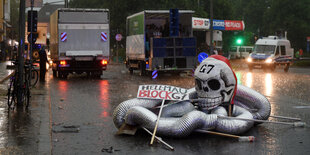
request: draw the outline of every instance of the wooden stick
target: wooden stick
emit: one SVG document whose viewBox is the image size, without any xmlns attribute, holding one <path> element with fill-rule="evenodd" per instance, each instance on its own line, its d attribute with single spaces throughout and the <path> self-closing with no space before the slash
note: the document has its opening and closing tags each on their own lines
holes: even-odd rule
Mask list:
<svg viewBox="0 0 310 155">
<path fill-rule="evenodd" d="M 305 123 L 301 122 L 296 123 L 298 122 L 291 123 L 285 122 L 270 121 L 266 120 L 259 120 L 251 119 L 241 118 L 233 117 L 221 116 L 217 116 L 218 118 L 231 119 L 242 120 L 247 121 L 251 121 L 265 123 L 273 123 L 277 124 L 290 125 L 298 127 L 302 127 L 305 126 Z"/>
<path fill-rule="evenodd" d="M 301 119 L 299 118 L 290 117 L 282 116 L 270 115 L 269 117 L 277 118 L 284 119 L 292 120 L 301 121 Z M 256 112 L 259 110 L 257 109 L 244 108 L 252 112 Z"/>
<path fill-rule="evenodd" d="M 237 138 L 238 140 L 239 141 L 248 142 L 252 142 L 256 139 L 255 138 L 254 136 L 241 136 L 235 135 L 224 133 L 217 132 L 213 131 L 211 131 L 200 129 L 196 129 L 195 131 L 202 133 L 204 133 L 216 135 L 227 137 L 233 138 Z"/>
<path fill-rule="evenodd" d="M 234 138 L 239 138 L 240 136 L 229 134 L 223 133 L 212 131 L 205 130 L 199 129 L 194 130 L 198 132 L 212 134 L 222 136 Z"/>
<path fill-rule="evenodd" d="M 301 119 L 299 118 L 290 117 L 282 116 L 270 115 L 269 117 L 279 118 L 283 119 L 287 119 L 292 120 L 301 121 Z"/>
<path fill-rule="evenodd" d="M 232 104 L 229 104 L 229 109 L 228 116 L 230 116 L 231 118 L 232 114 Z"/>
<path fill-rule="evenodd" d="M 160 137 L 155 136 L 156 139 L 168 147 L 172 150 L 174 150 L 174 148 L 167 143 L 163 141 Z M 142 127 L 145 131 L 151 135 L 153 135 L 149 130 L 144 127 Z"/>
<path fill-rule="evenodd" d="M 153 133 L 152 138 L 150 144 L 152 145 L 154 140 L 158 125 L 160 116 L 161 116 L 161 114 L 165 100 L 166 99 L 163 99 L 160 109 L 156 123 Z"/>
</svg>

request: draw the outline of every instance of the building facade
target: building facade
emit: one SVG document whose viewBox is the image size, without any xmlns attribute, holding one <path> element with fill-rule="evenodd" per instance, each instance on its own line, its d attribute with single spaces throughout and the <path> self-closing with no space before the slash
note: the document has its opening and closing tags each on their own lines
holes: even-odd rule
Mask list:
<svg viewBox="0 0 310 155">
<path fill-rule="evenodd" d="M 8 49 L 7 49 L 9 41 L 7 35 L 7 28 L 11 27 L 10 23 L 9 25 L 10 19 L 10 0 L 0 0 L 0 60 L 5 60 Z"/>
</svg>

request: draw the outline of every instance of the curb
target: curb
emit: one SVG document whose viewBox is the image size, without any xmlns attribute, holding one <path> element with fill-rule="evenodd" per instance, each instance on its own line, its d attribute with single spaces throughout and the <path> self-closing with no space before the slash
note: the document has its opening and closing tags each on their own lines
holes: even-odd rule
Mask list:
<svg viewBox="0 0 310 155">
<path fill-rule="evenodd" d="M 40 128 L 39 132 L 40 134 L 39 139 L 38 150 L 38 154 L 45 155 L 51 155 L 52 153 L 51 129 L 51 106 L 50 97 L 44 96 L 43 99 L 44 100 L 42 105 L 40 105 L 40 123 L 41 121 L 39 129 Z M 47 115 L 49 116 L 46 116 Z"/>
<path fill-rule="evenodd" d="M 44 155 L 51 155 L 52 153 L 52 148 L 51 121 L 51 97 L 48 88 L 47 89 L 44 83 L 44 85 L 40 85 L 40 82 L 36 90 L 38 92 L 46 92 L 39 96 L 36 96 L 37 101 L 40 103 L 37 110 L 39 110 L 38 116 L 40 121 L 39 130 L 38 140 L 39 140 L 37 153 L 35 154 Z"/>
<path fill-rule="evenodd" d="M 4 83 L 4 82 L 14 75 L 15 71 L 14 71 L 2 79 L 0 80 L 0 84 Z"/>
</svg>

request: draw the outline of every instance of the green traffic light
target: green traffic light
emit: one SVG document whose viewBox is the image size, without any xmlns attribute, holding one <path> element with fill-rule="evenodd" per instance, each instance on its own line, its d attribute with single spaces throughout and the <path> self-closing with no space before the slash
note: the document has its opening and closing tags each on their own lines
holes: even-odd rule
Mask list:
<svg viewBox="0 0 310 155">
<path fill-rule="evenodd" d="M 236 41 L 237 44 L 240 45 L 244 42 L 243 41 L 241 38 L 238 38 Z"/>
</svg>

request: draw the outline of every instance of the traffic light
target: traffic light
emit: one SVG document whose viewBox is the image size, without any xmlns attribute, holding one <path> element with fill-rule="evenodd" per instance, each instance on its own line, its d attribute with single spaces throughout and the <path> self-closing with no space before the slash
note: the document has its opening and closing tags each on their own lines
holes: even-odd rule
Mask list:
<svg viewBox="0 0 310 155">
<path fill-rule="evenodd" d="M 32 33 L 28 34 L 27 38 L 29 43 L 32 44 L 34 44 L 36 41 L 38 37 L 38 33 L 33 33 L 32 36 L 32 41 L 31 38 L 31 34 Z"/>
<path fill-rule="evenodd" d="M 29 32 L 31 32 L 31 22 L 32 24 L 32 32 L 37 32 L 37 25 L 38 17 L 37 17 L 38 15 L 37 11 L 33 11 L 28 11 L 27 26 L 28 29 L 26 30 Z M 31 17 L 31 13 L 32 12 L 32 20 Z"/>
<path fill-rule="evenodd" d="M 240 38 L 240 37 L 236 39 L 236 44 L 238 45 L 242 45 L 243 43 L 243 38 Z"/>
<path fill-rule="evenodd" d="M 177 9 L 170 9 L 170 13 L 169 11 L 170 17 L 170 36 L 178 36 L 179 34 L 179 10 Z"/>
</svg>

